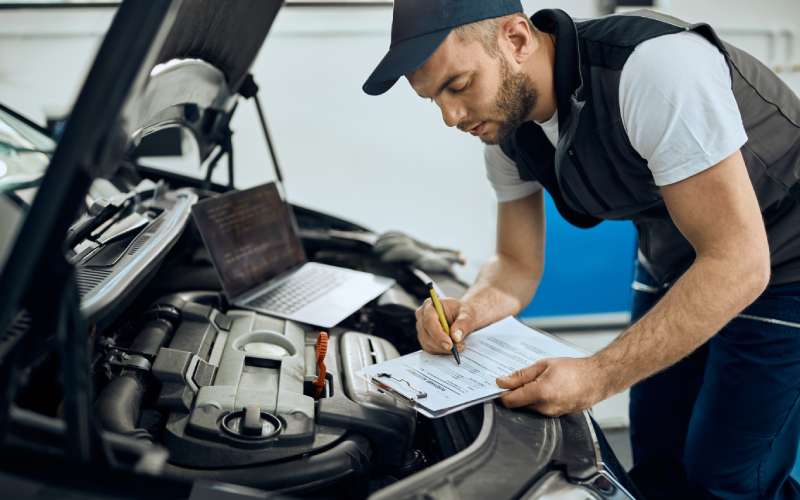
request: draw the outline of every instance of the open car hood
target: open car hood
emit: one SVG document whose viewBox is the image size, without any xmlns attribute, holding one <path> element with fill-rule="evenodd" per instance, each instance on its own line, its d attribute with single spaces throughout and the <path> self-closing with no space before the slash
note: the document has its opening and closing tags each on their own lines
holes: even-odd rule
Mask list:
<svg viewBox="0 0 800 500">
<path fill-rule="evenodd" d="M 275 17 L 283 2 L 278 0 L 244 0 L 225 4 L 224 10 L 213 0 L 182 0 L 177 8 L 174 23 L 158 49 L 158 55 L 151 67 L 145 67 L 147 74 L 143 85 L 132 94 L 119 120 L 125 135 L 131 139 L 131 146 L 139 142 L 144 136 L 166 127 L 180 125 L 193 132 L 198 143 L 202 162 L 225 139 L 227 127 L 236 105 L 237 96 L 245 84 L 249 69 L 262 45 Z"/>
<path fill-rule="evenodd" d="M 119 141 L 127 144 L 128 151 L 150 133 L 176 125 L 192 131 L 199 147 L 201 161 L 226 140 L 227 128 L 249 68 L 258 52 L 281 5 L 281 1 L 246 0 L 228 3 L 223 10 L 211 0 L 175 0 L 170 9 L 175 15 L 163 20 L 171 25 L 164 38 L 151 48 L 152 61 L 146 61 L 136 73 L 140 84 L 131 91 L 124 108 L 118 117 L 106 117 L 117 122 Z M 46 169 L 55 144 L 38 127 L 5 107 L 0 107 L 0 154 L 7 150 L 26 155 L 23 161 L 4 160 L 0 155 L 0 191 L 37 186 Z M 111 30 L 106 39 L 122 36 L 119 30 Z"/>
<path fill-rule="evenodd" d="M 144 2 L 127 0 L 120 5 L 86 78 L 15 242 L 0 276 L 4 293 L 0 308 L 0 331 L 4 331 L 23 310 L 33 315 L 44 297 L 56 298 L 68 287 L 71 266 L 64 260 L 63 247 L 67 232 L 83 204 L 91 182 L 96 178 L 112 176 L 138 142 L 147 135 L 163 128 L 180 125 L 192 131 L 197 139 L 202 161 L 227 138 L 224 133 L 236 104 L 236 97 L 281 5 L 283 0 L 242 0 L 226 3 L 223 10 L 215 0 L 156 0 Z M 0 345 L 0 354 L 13 349 L 16 341 Z"/>
</svg>

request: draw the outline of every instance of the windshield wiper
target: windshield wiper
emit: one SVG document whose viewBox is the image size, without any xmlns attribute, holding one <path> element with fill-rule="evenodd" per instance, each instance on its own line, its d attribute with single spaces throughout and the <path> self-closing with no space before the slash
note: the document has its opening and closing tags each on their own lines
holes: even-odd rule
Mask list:
<svg viewBox="0 0 800 500">
<path fill-rule="evenodd" d="M 145 179 L 131 191 L 107 198 L 96 199 L 87 209 L 87 213 L 68 230 L 66 241 L 66 247 L 70 249 L 85 239 L 94 231 L 102 225 L 137 203 L 137 199 L 154 195 L 159 189 L 159 185 Z"/>
<path fill-rule="evenodd" d="M 82 218 L 69 229 L 66 240 L 66 247 L 71 248 L 83 240 L 96 229 L 101 225 L 109 220 L 123 209 L 134 196 L 131 196 L 120 200 L 116 202 L 110 202 L 106 200 L 100 200 L 94 203 L 90 208 L 87 215 Z"/>
</svg>

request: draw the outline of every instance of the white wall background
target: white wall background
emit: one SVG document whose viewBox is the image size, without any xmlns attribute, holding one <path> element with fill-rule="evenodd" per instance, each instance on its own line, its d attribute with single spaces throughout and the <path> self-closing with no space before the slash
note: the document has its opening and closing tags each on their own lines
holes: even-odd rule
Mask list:
<svg viewBox="0 0 800 500">
<path fill-rule="evenodd" d="M 283 9 L 253 67 L 287 181 L 288 193 L 293 201 L 349 218 L 379 231 L 399 228 L 430 242 L 461 249 L 469 261 L 462 273 L 469 280 L 492 251 L 494 243 L 495 200 L 484 178 L 480 143 L 473 137 L 445 128 L 436 106 L 418 98 L 403 79 L 385 95 L 377 98 L 364 95 L 359 87 L 387 49 L 392 7 L 288 7 Z M 0 100 L 38 119 L 67 113 L 114 11 L 108 8 L 80 9 L 53 9 L 0 10 Z M 772 66 L 785 67 L 800 60 L 800 2 L 796 0 L 724 1 L 661 0 L 666 11 L 687 19 L 709 21 L 732 41 L 744 47 Z M 239 186 L 249 186 L 271 178 L 271 168 L 252 103 L 243 103 L 234 121 Z M 555 5 L 580 18 L 598 14 L 596 0 L 572 0 L 556 2 L 523 1 L 527 12 Z M 800 86 L 798 74 L 785 73 L 786 78 Z"/>
<path fill-rule="evenodd" d="M 290 7 L 283 8 L 252 70 L 262 89 L 262 99 L 284 173 L 289 196 L 297 203 L 335 213 L 378 230 L 401 229 L 430 242 L 461 249 L 469 261 L 462 274 L 470 280 L 494 246 L 495 199 L 484 178 L 481 145 L 475 138 L 444 127 L 436 106 L 418 98 L 404 80 L 379 99 L 361 92 L 361 84 L 388 48 L 391 7 Z M 112 9 L 70 9 L 0 11 L 0 100 L 36 118 L 67 113 L 98 44 L 113 15 Z M 271 178 L 271 167 L 252 103 L 242 104 L 234 121 L 238 185 L 249 186 Z M 596 15 L 595 0 L 573 0 L 560 5 L 579 17 Z"/>
<path fill-rule="evenodd" d="M 378 230 L 401 229 L 432 243 L 461 249 L 469 261 L 462 274 L 470 280 L 494 247 L 495 200 L 484 178 L 480 143 L 472 137 L 444 127 L 436 106 L 418 98 L 403 80 L 383 97 L 368 97 L 360 91 L 361 84 L 388 48 L 391 7 L 289 7 L 283 9 L 253 67 L 284 172 L 289 196 L 295 202 L 343 216 Z M 108 8 L 32 9 L 0 10 L 0 101 L 38 120 L 67 113 L 114 11 Z M 659 0 L 660 8 L 686 20 L 711 22 L 725 39 L 747 50 L 775 69 L 800 92 L 800 0 L 705 0 Z M 243 102 L 234 121 L 238 185 L 249 186 L 271 178 L 271 167 L 252 104 Z M 578 18 L 597 15 L 596 0 L 528 1 L 523 2 L 529 14 L 542 7 L 560 7 Z M 627 397 L 625 393 L 596 407 L 597 420 L 607 425 L 624 425 L 627 421 Z M 594 351 L 615 336 L 613 332 L 569 335 L 570 340 Z"/>
</svg>

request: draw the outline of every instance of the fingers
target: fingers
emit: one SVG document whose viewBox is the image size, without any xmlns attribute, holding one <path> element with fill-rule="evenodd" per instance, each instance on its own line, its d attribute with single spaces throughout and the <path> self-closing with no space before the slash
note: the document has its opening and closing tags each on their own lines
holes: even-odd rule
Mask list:
<svg viewBox="0 0 800 500">
<path fill-rule="evenodd" d="M 548 365 L 547 360 L 541 360 L 531 365 L 516 371 L 507 376 L 498 378 L 496 382 L 499 387 L 505 389 L 516 389 L 525 384 L 533 381 L 539 377 L 547 368 Z"/>
<path fill-rule="evenodd" d="M 458 315 L 462 309 L 462 304 L 459 300 L 451 298 L 441 298 L 440 301 L 443 307 L 447 320 L 450 325 L 453 325 Z"/>
<path fill-rule="evenodd" d="M 501 395 L 500 399 L 503 405 L 508 408 L 515 408 L 525 406 L 532 406 L 536 407 L 537 404 L 544 402 L 544 398 L 539 393 L 537 384 L 533 383 L 528 383 L 519 388 L 505 393 Z"/>
<path fill-rule="evenodd" d="M 558 416 L 587 409 L 607 396 L 607 389 L 604 388 L 602 379 L 604 375 L 596 370 L 594 363 L 590 358 L 549 358 L 533 364 L 506 377 L 497 378 L 498 386 L 511 390 L 501 395 L 501 401 L 506 407 L 513 408 L 525 406 L 530 407 L 544 415 L 551 416 Z"/>
<path fill-rule="evenodd" d="M 545 406 L 550 400 L 550 388 L 542 376 L 547 369 L 547 360 L 543 360 L 517 371 L 507 377 L 503 377 L 496 379 L 499 387 L 513 390 L 503 394 L 500 399 L 502 403 L 509 408 L 513 408 L 525 406 L 532 406 L 537 410 L 541 407 Z"/>
<path fill-rule="evenodd" d="M 441 343 L 437 343 L 422 327 L 420 323 L 417 323 L 417 335 L 420 346 L 423 350 L 432 354 L 444 354 L 449 352 L 449 348 L 445 349 Z"/>
<path fill-rule="evenodd" d="M 570 412 L 557 401 L 550 392 L 546 385 L 533 382 L 526 384 L 522 387 L 504 394 L 500 398 L 501 402 L 505 407 L 510 408 L 528 407 L 543 415 L 554 417 L 560 416 Z"/>
<path fill-rule="evenodd" d="M 418 340 L 422 348 L 427 352 L 438 354 L 448 353 L 452 346 L 452 342 L 442 328 L 439 322 L 438 316 L 430 300 L 426 299 L 422 306 L 415 312 L 417 321 L 416 325 Z"/>
<path fill-rule="evenodd" d="M 422 326 L 431 338 L 432 343 L 438 346 L 441 351 L 448 352 L 452 346 L 451 338 L 445 332 L 442 326 L 437 313 L 430 300 L 426 300 L 423 306 Z"/>
<path fill-rule="evenodd" d="M 458 351 L 462 352 L 465 348 L 464 339 L 473 329 L 474 319 L 470 308 L 465 306 L 458 299 L 445 298 L 441 300 L 445 315 L 450 326 L 450 336 L 447 335 L 442 327 L 437 312 L 428 298 L 416 312 L 418 341 L 425 351 L 438 354 L 449 353 L 454 343 Z"/>
<path fill-rule="evenodd" d="M 474 328 L 474 319 L 469 308 L 465 307 L 460 307 L 455 319 L 451 325 L 451 332 L 453 341 L 458 345 L 463 342 L 466 337 Z"/>
<path fill-rule="evenodd" d="M 513 389 L 501 395 L 500 399 L 502 404 L 507 408 L 530 407 L 542 414 L 548 416 L 558 416 L 565 413 L 558 402 L 558 390 L 554 388 L 552 382 L 545 372 L 549 368 L 548 360 L 542 360 L 534 364 L 513 373 L 509 376 L 498 378 L 496 383 L 502 388 Z"/>
</svg>

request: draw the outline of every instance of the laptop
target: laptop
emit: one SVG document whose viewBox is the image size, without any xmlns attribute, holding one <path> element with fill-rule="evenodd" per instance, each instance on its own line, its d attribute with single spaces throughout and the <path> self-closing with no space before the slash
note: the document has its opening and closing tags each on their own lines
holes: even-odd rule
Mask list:
<svg viewBox="0 0 800 500">
<path fill-rule="evenodd" d="M 282 198 L 274 182 L 248 189 L 228 193 L 198 202 L 192 209 L 194 219 L 230 303 L 236 306 L 325 328 L 333 327 L 365 304 L 391 287 L 395 283 L 392 279 L 345 268 L 307 261 L 289 208 Z"/>
</svg>

